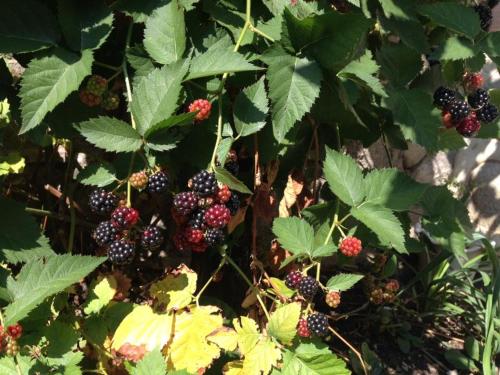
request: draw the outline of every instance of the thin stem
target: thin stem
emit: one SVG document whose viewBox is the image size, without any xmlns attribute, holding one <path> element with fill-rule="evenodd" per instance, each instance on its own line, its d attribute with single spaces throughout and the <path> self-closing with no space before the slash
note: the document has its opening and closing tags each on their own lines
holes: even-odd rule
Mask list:
<svg viewBox="0 0 500 375">
<path fill-rule="evenodd" d="M 218 97 L 218 112 L 217 133 L 217 137 L 215 145 L 213 150 L 212 157 L 210 163 L 210 168 L 213 172 L 214 171 L 216 166 L 216 160 L 217 152 L 220 142 L 222 139 L 222 97 L 220 94 Z"/>
<path fill-rule="evenodd" d="M 226 259 L 227 258 L 223 257 L 220 262 L 217 268 L 212 274 L 211 276 L 205 284 L 200 290 L 196 296 L 195 299 L 197 307 L 199 304 L 199 299 L 208 286 L 209 286 L 217 274 L 222 268 L 226 263 Z"/>
<path fill-rule="evenodd" d="M 224 257 L 227 262 L 235 269 L 254 292 L 258 301 L 262 308 L 267 319 L 269 320 L 270 316 L 268 311 L 261 297 L 261 291 L 253 284 L 251 282 L 245 274 L 235 262 L 226 254 L 224 254 Z"/>
<path fill-rule="evenodd" d="M 121 67 L 119 66 L 115 66 L 108 64 L 97 61 L 94 61 L 94 64 L 98 66 L 99 66 L 112 70 L 117 71 L 121 69 Z"/>
<path fill-rule="evenodd" d="M 358 358 L 360 362 L 363 369 L 365 375 L 368 375 L 368 372 L 364 361 L 360 353 L 345 339 L 336 331 L 333 328 L 329 327 L 329 330 L 347 346 L 353 351 Z"/>
<path fill-rule="evenodd" d="M 26 212 L 39 216 L 45 216 L 53 218 L 59 220 L 69 222 L 72 220 L 69 216 L 63 215 L 50 211 L 28 207 L 26 207 L 25 210 Z M 91 228 L 93 227 L 93 225 L 87 222 L 79 220 L 80 219 L 74 219 L 77 224 Z"/>
<path fill-rule="evenodd" d="M 122 74 L 122 70 L 121 69 L 119 70 L 112 75 L 112 76 L 107 79 L 108 82 L 112 81 L 114 79 L 120 75 Z"/>
<path fill-rule="evenodd" d="M 76 225 L 76 218 L 75 209 L 73 203 L 73 194 L 76 187 L 74 184 L 71 188 L 69 196 L 69 200 L 70 222 L 70 229 L 68 241 L 68 246 L 67 251 L 68 253 L 72 253 L 73 249 Z"/>
<path fill-rule="evenodd" d="M 271 42 L 272 42 L 276 41 L 271 37 L 257 28 L 251 24 L 250 23 L 249 27 L 251 31 L 263 37 Z"/>
<path fill-rule="evenodd" d="M 18 357 L 18 353 L 15 357 L 15 361 L 16 369 L 18 375 L 23 375 L 20 367 Z"/>
</svg>

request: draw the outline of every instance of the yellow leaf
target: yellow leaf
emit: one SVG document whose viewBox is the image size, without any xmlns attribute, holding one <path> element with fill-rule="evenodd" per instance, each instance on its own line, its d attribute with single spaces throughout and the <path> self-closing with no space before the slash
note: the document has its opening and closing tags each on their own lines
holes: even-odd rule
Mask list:
<svg viewBox="0 0 500 375">
<path fill-rule="evenodd" d="M 199 369 L 207 368 L 215 358 L 219 357 L 220 353 L 219 347 L 212 343 L 208 342 L 207 337 L 216 330 L 222 327 L 223 321 L 218 309 L 212 306 L 201 306 L 192 308 L 189 312 L 184 312 L 175 316 L 175 333 L 173 342 L 168 349 L 169 363 L 177 370 L 185 369 L 191 373 L 197 373 Z"/>
<path fill-rule="evenodd" d="M 232 362 L 227 362 L 224 366 L 223 370 L 224 375 L 245 375 L 243 371 L 243 361 L 230 361 Z"/>
<path fill-rule="evenodd" d="M 23 171 L 25 166 L 25 159 L 17 152 L 12 152 L 5 156 L 0 157 L 0 176 L 7 175 L 11 173 L 15 173 L 15 174 L 19 173 Z"/>
<path fill-rule="evenodd" d="M 290 344 L 296 334 L 298 321 L 300 317 L 301 307 L 300 303 L 290 303 L 279 307 L 272 313 L 268 325 L 269 334 L 285 344 Z"/>
<path fill-rule="evenodd" d="M 237 338 L 238 336 L 235 330 L 225 327 L 221 327 L 221 328 L 211 333 L 208 337 L 208 341 L 212 342 L 218 345 L 218 346 L 226 351 L 234 351 L 237 346 Z"/>
<path fill-rule="evenodd" d="M 180 266 L 173 272 L 161 280 L 153 284 L 150 289 L 150 293 L 152 297 L 156 298 L 158 302 L 165 305 L 167 310 L 178 310 L 184 308 L 192 302 L 196 287 L 197 277 L 196 273 L 183 264 Z"/>
<path fill-rule="evenodd" d="M 258 342 L 256 346 L 251 351 L 245 355 L 243 362 L 243 373 L 246 375 L 254 375 L 269 374 L 271 371 L 273 366 L 277 365 L 278 361 L 281 357 L 281 350 L 269 339 L 265 339 Z"/>
<path fill-rule="evenodd" d="M 252 319 L 242 316 L 239 322 L 237 318 L 233 320 L 233 325 L 238 335 L 237 339 L 238 343 L 239 349 L 242 355 L 245 355 L 254 348 L 258 341 L 261 335 L 258 329 L 256 322 Z"/>
<path fill-rule="evenodd" d="M 172 324 L 172 315 L 155 313 L 150 306 L 144 305 L 134 307 L 134 309 L 124 319 L 118 327 L 114 335 L 112 346 L 113 349 L 118 350 L 123 344 L 127 343 L 139 346 L 144 344 L 147 351 L 151 351 L 157 348 L 163 348 L 167 343 L 171 336 Z"/>
<path fill-rule="evenodd" d="M 91 295 L 84 310 L 85 314 L 97 313 L 110 302 L 113 298 L 116 292 L 117 286 L 117 281 L 112 275 L 108 275 L 97 283 L 92 290 Z"/>
</svg>

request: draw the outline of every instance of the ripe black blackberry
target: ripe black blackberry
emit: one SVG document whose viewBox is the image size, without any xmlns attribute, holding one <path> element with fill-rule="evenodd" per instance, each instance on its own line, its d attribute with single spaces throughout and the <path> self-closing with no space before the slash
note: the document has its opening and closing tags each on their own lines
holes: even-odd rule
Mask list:
<svg viewBox="0 0 500 375">
<path fill-rule="evenodd" d="M 214 228 L 211 228 L 207 229 L 204 235 L 205 242 L 210 246 L 214 246 L 219 244 L 223 242 L 224 240 L 224 234 L 223 230 Z"/>
<path fill-rule="evenodd" d="M 434 92 L 433 99 L 434 99 L 434 103 L 437 107 L 444 108 L 448 107 L 456 98 L 456 93 L 454 90 L 441 86 Z"/>
<path fill-rule="evenodd" d="M 288 273 L 285 279 L 285 284 L 288 288 L 295 289 L 296 289 L 300 282 L 303 278 L 304 277 L 302 273 L 297 271 L 293 271 L 289 273 Z"/>
<path fill-rule="evenodd" d="M 150 193 L 160 193 L 165 192 L 168 188 L 168 183 L 169 183 L 167 175 L 164 172 L 160 171 L 161 172 L 157 172 L 149 177 L 148 182 L 147 188 Z"/>
<path fill-rule="evenodd" d="M 303 279 L 299 282 L 298 289 L 299 293 L 307 300 L 312 300 L 317 292 L 319 287 L 319 283 L 312 277 L 308 276 L 302 278 Z"/>
<path fill-rule="evenodd" d="M 321 313 L 316 313 L 309 315 L 307 318 L 307 325 L 310 331 L 318 336 L 325 336 L 328 332 L 329 325 L 328 323 L 328 319 L 326 315 Z"/>
<path fill-rule="evenodd" d="M 240 200 L 238 195 L 234 192 L 232 192 L 231 196 L 228 202 L 226 202 L 226 206 L 230 211 L 231 215 L 235 215 L 240 207 Z"/>
<path fill-rule="evenodd" d="M 173 204 L 175 209 L 182 215 L 188 215 L 195 210 L 198 205 L 198 199 L 197 195 L 193 192 L 181 192 L 174 196 Z"/>
<path fill-rule="evenodd" d="M 224 168 L 233 175 L 236 176 L 239 174 L 239 165 L 238 161 L 230 160 L 229 160 L 225 163 Z"/>
<path fill-rule="evenodd" d="M 205 215 L 205 210 L 201 209 L 194 213 L 189 221 L 189 225 L 194 229 L 204 229 L 206 226 L 204 217 Z"/>
<path fill-rule="evenodd" d="M 128 241 L 121 239 L 123 240 L 118 240 L 113 242 L 110 246 L 108 250 L 108 257 L 111 262 L 117 264 L 125 264 L 131 262 L 135 254 L 135 249 L 134 244 Z"/>
<path fill-rule="evenodd" d="M 191 180 L 192 184 L 192 190 L 196 193 L 203 197 L 215 194 L 217 189 L 217 181 L 214 173 L 210 173 L 204 170 L 195 175 Z"/>
<path fill-rule="evenodd" d="M 468 96 L 468 102 L 471 108 L 472 108 L 476 110 L 481 108 L 485 105 L 488 104 L 490 97 L 487 91 L 483 89 L 479 88 L 473 93 Z"/>
<path fill-rule="evenodd" d="M 108 192 L 101 188 L 95 190 L 90 194 L 89 199 L 89 205 L 92 211 L 96 213 L 104 215 L 109 213 L 115 209 L 118 203 L 118 198 L 112 193 Z"/>
<path fill-rule="evenodd" d="M 486 105 L 476 112 L 477 119 L 485 123 L 487 123 L 491 122 L 497 118 L 499 113 L 497 108 L 495 105 L 491 104 L 486 104 Z"/>
<path fill-rule="evenodd" d="M 480 4 L 481 5 L 477 5 L 473 8 L 478 15 L 480 19 L 480 24 L 481 28 L 485 31 L 488 31 L 491 25 L 492 21 L 492 11 L 490 7 L 488 5 Z"/>
<path fill-rule="evenodd" d="M 95 230 L 94 235 L 96 243 L 100 246 L 108 246 L 119 237 L 119 230 L 109 221 L 105 221 L 100 223 Z"/>
<path fill-rule="evenodd" d="M 459 99 L 456 100 L 450 104 L 449 108 L 449 112 L 451 116 L 452 122 L 457 123 L 467 117 L 470 111 L 470 107 L 469 107 L 468 103 L 463 100 Z"/>
<path fill-rule="evenodd" d="M 127 229 L 132 227 L 136 224 L 139 219 L 139 215 L 138 211 L 133 208 L 125 207 L 117 207 L 113 212 L 111 216 L 111 223 L 119 229 Z"/>
<path fill-rule="evenodd" d="M 164 239 L 161 230 L 155 226 L 151 225 L 146 227 L 141 236 L 141 245 L 143 249 L 148 250 L 155 250 L 159 248 L 163 242 Z"/>
</svg>

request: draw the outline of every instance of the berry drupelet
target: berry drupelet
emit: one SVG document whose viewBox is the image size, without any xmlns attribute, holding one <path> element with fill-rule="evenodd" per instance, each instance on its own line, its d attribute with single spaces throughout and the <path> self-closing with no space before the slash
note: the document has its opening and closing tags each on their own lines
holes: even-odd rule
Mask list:
<svg viewBox="0 0 500 375">
<path fill-rule="evenodd" d="M 196 209 L 198 205 L 198 199 L 197 195 L 193 192 L 182 192 L 174 195 L 173 205 L 176 211 L 183 215 L 188 215 Z"/>
<path fill-rule="evenodd" d="M 469 104 L 472 109 L 477 110 L 481 108 L 485 105 L 488 104 L 490 97 L 487 91 L 483 89 L 476 89 L 474 93 L 470 94 L 467 99 Z"/>
<path fill-rule="evenodd" d="M 126 207 L 119 207 L 114 210 L 111 216 L 111 223 L 119 229 L 126 229 L 130 228 L 136 224 L 139 219 L 139 215 L 138 211 L 132 208 Z"/>
<path fill-rule="evenodd" d="M 314 334 L 318 336 L 323 336 L 327 335 L 329 327 L 327 315 L 320 313 L 315 313 L 310 315 L 307 318 L 307 324 L 310 331 Z"/>
<path fill-rule="evenodd" d="M 167 191 L 168 187 L 168 183 L 169 183 L 167 175 L 163 172 L 159 171 L 150 176 L 148 182 L 147 188 L 150 193 L 161 193 Z"/>
<path fill-rule="evenodd" d="M 114 241 L 118 239 L 120 233 L 118 229 L 113 225 L 111 221 L 105 221 L 100 223 L 97 227 L 94 232 L 94 236 L 96 243 L 100 246 L 108 246 Z"/>
<path fill-rule="evenodd" d="M 164 239 L 161 230 L 157 226 L 151 225 L 146 227 L 141 236 L 141 247 L 146 250 L 155 250 L 159 248 L 162 244 Z"/>
<path fill-rule="evenodd" d="M 125 264 L 131 262 L 135 254 L 135 248 L 133 243 L 125 240 L 120 240 L 113 242 L 110 246 L 108 250 L 108 257 L 111 262 L 117 264 Z"/>
<path fill-rule="evenodd" d="M 434 102 L 435 105 L 440 108 L 447 108 L 456 98 L 456 93 L 455 91 L 445 87 L 440 86 L 436 91 L 435 91 L 433 96 Z"/>
<path fill-rule="evenodd" d="M 293 271 L 289 273 L 288 273 L 285 279 L 285 284 L 288 288 L 292 289 L 296 289 L 303 278 L 304 277 L 302 273 L 298 271 Z"/>
<path fill-rule="evenodd" d="M 485 123 L 489 123 L 495 120 L 498 116 L 498 110 L 496 106 L 492 104 L 487 104 L 475 113 L 478 119 L 479 120 Z"/>
<path fill-rule="evenodd" d="M 217 181 L 214 173 L 210 173 L 204 170 L 195 175 L 191 180 L 191 184 L 192 190 L 200 196 L 204 197 L 215 194 L 217 190 Z"/>
<path fill-rule="evenodd" d="M 208 226 L 215 228 L 221 228 L 227 225 L 231 218 L 231 214 L 229 209 L 225 205 L 219 204 L 215 204 L 206 210 L 204 217 L 205 221 Z"/>
<path fill-rule="evenodd" d="M 118 198 L 112 193 L 108 192 L 103 189 L 96 189 L 90 194 L 89 199 L 89 205 L 92 211 L 96 213 L 104 215 L 109 213 L 115 209 L 118 203 Z"/>
<path fill-rule="evenodd" d="M 358 238 L 350 236 L 348 236 L 341 240 L 339 247 L 340 252 L 344 255 L 349 257 L 353 257 L 358 255 L 361 252 L 362 248 L 362 242 Z"/>
<path fill-rule="evenodd" d="M 314 278 L 309 276 L 304 276 L 300 281 L 298 285 L 298 290 L 301 295 L 307 300 L 312 300 L 316 294 L 319 288 L 319 284 L 318 283 Z"/>
</svg>

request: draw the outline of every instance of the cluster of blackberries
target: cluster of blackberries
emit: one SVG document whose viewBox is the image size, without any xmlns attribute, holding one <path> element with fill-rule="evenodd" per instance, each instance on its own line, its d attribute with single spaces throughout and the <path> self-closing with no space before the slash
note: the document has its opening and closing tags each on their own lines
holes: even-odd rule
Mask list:
<svg viewBox="0 0 500 375">
<path fill-rule="evenodd" d="M 157 227 L 152 225 L 142 228 L 136 227 L 139 220 L 139 212 L 133 208 L 123 206 L 117 207 L 118 199 L 115 195 L 102 189 L 98 189 L 90 194 L 90 206 L 93 211 L 100 214 L 107 214 L 111 213 L 109 220 L 101 222 L 94 231 L 94 239 L 98 245 L 107 249 L 109 260 L 116 264 L 125 264 L 131 262 L 135 255 L 136 242 L 139 242 L 142 248 L 146 250 L 156 250 L 163 244 L 163 236 L 161 230 Z"/>
<path fill-rule="evenodd" d="M 329 328 L 328 319 L 326 315 L 321 313 L 314 313 L 309 315 L 305 318 L 300 318 L 297 328 L 297 332 L 299 336 L 304 337 L 311 337 L 313 334 L 319 336 L 327 336 Z"/>
<path fill-rule="evenodd" d="M 140 171 L 131 175 L 129 179 L 130 185 L 138 190 L 146 189 L 150 193 L 163 193 L 167 191 L 169 186 L 169 180 L 167 175 L 163 171 L 159 171 L 153 174 L 149 175 L 144 171 Z"/>
<path fill-rule="evenodd" d="M 178 250 L 183 250 L 190 249 L 196 252 L 203 252 L 210 246 L 214 246 L 222 243 L 225 237 L 224 229 L 227 225 L 232 217 L 237 211 L 240 205 L 239 197 L 225 185 L 219 184 L 215 177 L 214 173 L 203 170 L 190 179 L 188 185 L 191 190 L 178 193 L 174 196 L 173 205 L 175 217 L 179 225 L 178 230 L 174 237 L 174 244 Z"/>
<path fill-rule="evenodd" d="M 80 99 L 83 103 L 89 107 L 94 107 L 100 105 L 103 109 L 111 111 L 117 109 L 119 105 L 120 100 L 117 94 L 108 90 L 108 81 L 104 77 L 97 75 L 92 75 L 88 80 L 86 86 L 79 92 Z"/>
<path fill-rule="evenodd" d="M 490 98 L 487 91 L 479 87 L 474 88 L 468 96 L 466 101 L 457 91 L 444 87 L 439 87 L 434 93 L 434 104 L 442 110 L 442 116 L 443 124 L 448 128 L 455 128 L 458 133 L 465 137 L 470 137 L 475 135 L 481 129 L 481 122 L 485 123 L 489 123 L 495 120 L 498 116 L 498 110 L 496 106 L 490 103 Z"/>
<path fill-rule="evenodd" d="M 312 277 L 303 275 L 300 271 L 292 271 L 286 276 L 285 281 L 286 286 L 291 289 L 297 289 L 300 295 L 305 299 L 311 301 L 319 290 L 319 283 Z"/>
<path fill-rule="evenodd" d="M 3 326 L 0 326 L 0 352 L 4 351 L 6 355 L 11 356 L 16 356 L 19 352 L 19 346 L 17 340 L 22 336 L 23 330 L 22 326 L 18 322 L 17 324 L 8 326 L 6 330 Z"/>
</svg>

